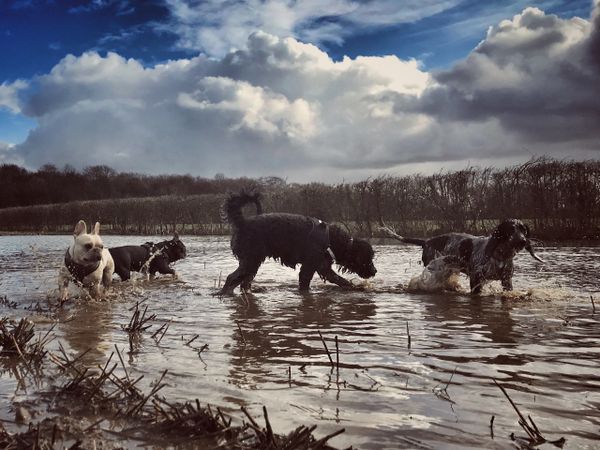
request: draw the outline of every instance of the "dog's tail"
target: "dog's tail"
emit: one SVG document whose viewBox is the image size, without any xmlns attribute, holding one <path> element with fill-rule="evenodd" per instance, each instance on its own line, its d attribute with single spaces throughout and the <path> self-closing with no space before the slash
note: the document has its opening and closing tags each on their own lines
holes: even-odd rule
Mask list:
<svg viewBox="0 0 600 450">
<path fill-rule="evenodd" d="M 426 244 L 426 240 L 422 239 L 404 237 L 398 234 L 388 226 L 384 225 L 379 228 L 382 233 L 388 237 L 398 240 L 405 243 L 418 245 L 422 247 Z"/>
<path fill-rule="evenodd" d="M 262 213 L 262 205 L 260 201 L 260 193 L 256 192 L 248 192 L 243 190 L 238 193 L 230 193 L 224 203 L 223 208 L 223 218 L 231 225 L 237 227 L 241 227 L 245 221 L 243 214 L 242 209 L 246 204 L 254 203 L 256 207 L 256 211 L 257 215 Z"/>
<path fill-rule="evenodd" d="M 405 243 L 411 244 L 418 245 L 422 247 L 426 244 L 427 241 L 425 239 L 413 238 L 406 237 L 402 237 L 401 241 Z"/>
</svg>

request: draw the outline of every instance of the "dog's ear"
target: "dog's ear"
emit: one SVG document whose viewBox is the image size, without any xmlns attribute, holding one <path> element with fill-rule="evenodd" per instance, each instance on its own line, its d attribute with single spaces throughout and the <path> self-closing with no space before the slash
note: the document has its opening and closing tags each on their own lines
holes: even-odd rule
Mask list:
<svg viewBox="0 0 600 450">
<path fill-rule="evenodd" d="M 98 222 L 96 222 L 92 231 L 91 230 L 91 234 L 98 235 L 99 235 L 100 231 L 100 223 Z"/>
<path fill-rule="evenodd" d="M 179 235 L 177 231 L 174 231 L 173 240 L 177 241 L 178 239 L 179 241 Z"/>
<path fill-rule="evenodd" d="M 86 234 L 87 232 L 87 226 L 85 222 L 86 221 L 81 220 L 76 224 L 73 235 L 76 237 L 82 234 Z"/>
<path fill-rule="evenodd" d="M 518 224 L 516 223 L 515 219 L 507 219 L 498 225 L 494 230 L 492 234 L 492 238 L 498 241 L 505 240 L 509 239 L 514 232 L 515 228 Z"/>
<path fill-rule="evenodd" d="M 524 228 L 525 232 L 525 237 L 529 237 L 530 233 L 530 229 L 528 225 L 524 224 L 522 224 Z"/>
<path fill-rule="evenodd" d="M 515 228 L 515 219 L 507 219 L 498 225 L 494 230 L 485 248 L 485 253 L 486 257 L 491 257 L 498 246 L 501 242 L 509 239 Z"/>
</svg>

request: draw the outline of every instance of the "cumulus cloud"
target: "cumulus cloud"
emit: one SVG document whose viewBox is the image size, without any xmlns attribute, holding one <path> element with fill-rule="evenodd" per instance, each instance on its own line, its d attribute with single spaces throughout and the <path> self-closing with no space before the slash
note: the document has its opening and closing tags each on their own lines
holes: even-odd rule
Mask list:
<svg viewBox="0 0 600 450">
<path fill-rule="evenodd" d="M 119 170 L 155 173 L 176 172 L 211 176 L 220 171 L 228 175 L 281 175 L 293 180 L 358 178 L 392 170 L 405 163 L 422 164 L 439 162 L 514 161 L 535 154 L 580 157 L 596 155 L 599 149 L 598 58 L 598 9 L 590 20 L 559 18 L 530 7 L 518 15 L 489 29 L 487 36 L 467 58 L 445 72 L 427 73 L 416 60 L 401 60 L 395 56 L 346 58 L 336 62 L 314 45 L 261 32 L 252 33 L 243 49 L 233 51 L 218 59 L 199 56 L 149 67 L 111 52 L 105 56 L 92 52 L 63 58 L 49 73 L 32 81 L 33 88 L 18 108 L 40 123 L 15 150 L 27 165 L 34 168 L 46 163 L 80 167 L 91 164 L 107 164 Z"/>
<path fill-rule="evenodd" d="M 23 160 L 17 152 L 15 152 L 15 145 L 11 144 L 0 141 L 0 164 L 14 164 L 21 165 L 23 164 Z"/>
<path fill-rule="evenodd" d="M 449 70 L 433 74 L 439 85 L 429 90 L 419 101 L 417 109 L 442 120 L 463 121 L 477 121 L 498 120 L 506 131 L 517 133 L 532 143 L 581 140 L 589 141 L 590 146 L 600 138 L 600 130 L 594 123 L 600 123 L 600 71 L 593 64 L 598 58 L 599 50 L 594 42 L 598 33 L 598 9 L 592 22 L 580 18 L 562 19 L 535 8 L 528 8 L 511 20 L 505 20 L 490 28 L 486 37 L 468 57 Z M 398 108 L 404 108 L 402 100 Z"/>
<path fill-rule="evenodd" d="M 12 83 L 4 82 L 0 85 L 0 108 L 5 108 L 15 114 L 20 112 L 20 106 L 18 95 L 19 97 L 19 92 L 27 88 L 28 83 L 23 80 L 18 80 Z"/>
<path fill-rule="evenodd" d="M 35 81 L 36 88 L 23 106 L 24 112 L 38 119 L 39 125 L 18 148 L 28 164 L 34 166 L 49 162 L 59 165 L 108 164 L 118 169 L 157 172 L 191 172 L 209 175 L 218 172 L 253 175 L 328 165 L 348 166 L 347 157 L 357 157 L 357 163 L 370 165 L 388 159 L 389 142 L 424 132 L 428 119 L 420 114 L 396 114 L 384 94 L 389 91 L 414 96 L 419 95 L 431 81 L 416 61 L 402 61 L 394 56 L 348 59 L 336 63 L 315 46 L 258 32 L 250 37 L 246 49 L 231 53 L 221 60 L 198 57 L 145 68 L 136 61 L 111 53 L 103 57 L 92 51 L 79 57 L 67 56 L 48 73 Z"/>
</svg>

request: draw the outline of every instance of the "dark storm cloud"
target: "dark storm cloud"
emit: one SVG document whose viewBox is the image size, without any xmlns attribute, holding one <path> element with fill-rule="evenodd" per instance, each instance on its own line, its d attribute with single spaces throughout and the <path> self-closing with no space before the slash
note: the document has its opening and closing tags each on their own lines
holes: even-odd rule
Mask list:
<svg viewBox="0 0 600 450">
<path fill-rule="evenodd" d="M 598 63 L 598 41 L 599 31 L 598 6 L 592 22 L 576 18 L 567 20 L 547 15 L 535 8 L 529 8 L 511 21 L 504 21 L 489 30 L 487 37 L 468 57 L 449 70 L 435 73 L 434 78 L 439 84 L 425 92 L 420 101 L 412 103 L 412 107 L 443 120 L 462 121 L 480 121 L 498 119 L 507 132 L 518 132 L 531 142 L 546 141 L 594 140 L 600 138 L 600 128 L 592 124 L 600 122 L 600 71 L 593 65 Z"/>
</svg>

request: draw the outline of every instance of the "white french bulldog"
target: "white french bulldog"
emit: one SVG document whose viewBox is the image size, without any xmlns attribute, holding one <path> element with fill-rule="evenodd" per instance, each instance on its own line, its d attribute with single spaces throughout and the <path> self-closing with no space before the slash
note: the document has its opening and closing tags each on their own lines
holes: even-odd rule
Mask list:
<svg viewBox="0 0 600 450">
<path fill-rule="evenodd" d="M 110 286 L 115 264 L 109 251 L 105 248 L 99 235 L 100 225 L 98 221 L 89 235 L 87 232 L 87 227 L 85 221 L 81 220 L 76 225 L 74 231 L 74 242 L 70 245 L 65 254 L 64 261 L 59 273 L 59 288 L 61 301 L 66 300 L 69 280 L 87 288 L 93 298 L 98 298 L 100 294 L 100 283 L 104 286 L 105 292 Z"/>
</svg>

